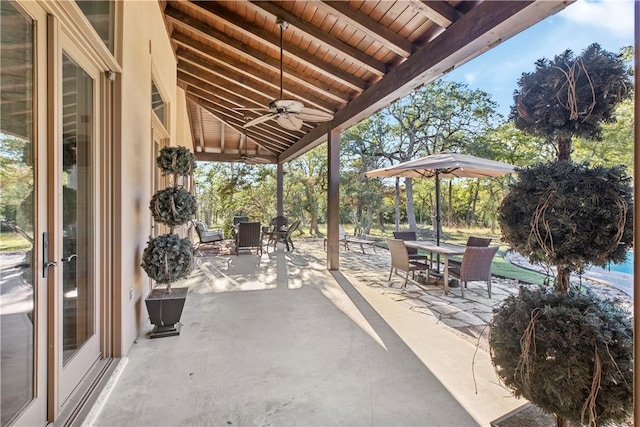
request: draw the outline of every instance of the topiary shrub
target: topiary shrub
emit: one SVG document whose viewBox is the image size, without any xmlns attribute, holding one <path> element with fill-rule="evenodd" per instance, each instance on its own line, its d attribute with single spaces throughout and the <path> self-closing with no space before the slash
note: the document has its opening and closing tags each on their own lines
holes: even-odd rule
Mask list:
<svg viewBox="0 0 640 427">
<path fill-rule="evenodd" d="M 156 160 L 156 163 L 164 175 L 173 174 L 171 175 L 186 176 L 190 176 L 196 168 L 195 157 L 186 147 L 165 147 L 160 152 Z"/>
<path fill-rule="evenodd" d="M 187 276 L 193 269 L 193 246 L 189 239 L 180 237 L 173 233 L 175 227 L 186 223 L 195 217 L 197 210 L 196 198 L 179 184 L 180 177 L 190 176 L 195 168 L 195 156 L 184 147 L 165 147 L 160 152 L 155 162 L 165 175 L 169 174 L 173 176 L 173 186 L 156 192 L 152 198 L 149 207 L 155 222 L 167 225 L 170 229 L 169 233 L 150 239 L 143 253 L 141 265 L 149 277 L 159 284 L 165 284 L 167 288 L 167 293 L 171 293 L 171 283 Z"/>
<path fill-rule="evenodd" d="M 563 294 L 547 289 L 531 289 L 521 288 L 518 295 L 509 296 L 495 312 L 489 335 L 492 362 L 498 375 L 504 383 L 516 396 L 528 399 L 547 412 L 569 420 L 595 426 L 624 421 L 633 414 L 633 332 L 630 314 L 612 302 L 602 300 L 594 295 L 574 292 Z"/>
<path fill-rule="evenodd" d="M 159 236 L 150 240 L 143 253 L 143 260 L 142 265 L 148 276 L 152 278 L 159 284 L 165 284 L 169 285 L 175 281 L 187 277 L 193 268 L 193 246 L 191 241 L 187 238 L 181 238 L 177 235 L 172 233 L 167 233 Z"/>
<path fill-rule="evenodd" d="M 568 289 L 570 273 L 583 270 L 588 265 L 606 266 L 608 262 L 620 263 L 626 261 L 626 255 L 633 242 L 633 203 L 630 179 L 622 167 L 590 167 L 585 163 L 581 164 L 557 161 L 518 170 L 519 178 L 503 201 L 499 209 L 498 218 L 504 241 L 517 252 L 526 257 L 533 263 L 542 263 L 557 266 L 556 288 L 561 291 Z"/>
<path fill-rule="evenodd" d="M 154 221 L 167 225 L 171 228 L 184 224 L 194 217 L 197 212 L 197 202 L 195 196 L 183 188 L 168 187 L 155 193 L 151 200 L 149 207 L 151 211 Z"/>
</svg>

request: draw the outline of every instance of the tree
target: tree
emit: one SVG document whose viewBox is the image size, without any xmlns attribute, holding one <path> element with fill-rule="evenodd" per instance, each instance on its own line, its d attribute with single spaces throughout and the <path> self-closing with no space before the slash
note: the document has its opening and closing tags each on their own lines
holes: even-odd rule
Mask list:
<svg viewBox="0 0 640 427">
<path fill-rule="evenodd" d="M 416 91 L 386 108 L 380 113 L 387 116 L 393 125 L 395 138 L 382 152 L 383 156 L 392 161 L 399 162 L 444 151 L 464 151 L 471 140 L 489 129 L 496 115 L 495 104 L 487 93 L 479 90 L 470 90 L 465 84 L 438 80 L 430 84 L 425 85 Z M 411 230 L 417 230 L 413 198 L 413 184 L 411 179 L 405 179 L 407 219 Z"/>
<path fill-rule="evenodd" d="M 602 124 L 614 121 L 614 111 L 619 103 L 630 96 L 631 81 L 628 68 L 621 56 L 604 50 L 597 44 L 592 44 L 576 57 L 570 49 L 550 60 L 543 58 L 535 62 L 535 72 L 523 73 L 518 82 L 519 88 L 514 94 L 514 103 L 511 108 L 510 117 L 516 127 L 532 135 L 543 137 L 555 145 L 559 161 L 570 161 L 571 149 L 571 140 L 574 136 L 590 139 L 600 140 L 602 136 Z"/>
<path fill-rule="evenodd" d="M 380 180 L 371 180 L 364 175 L 366 171 L 382 166 L 384 159 L 381 155 L 384 146 L 388 146 L 392 133 L 391 125 L 384 120 L 382 115 L 378 114 L 364 120 L 345 131 L 341 138 L 341 168 L 343 172 L 341 176 L 341 206 L 347 206 L 351 208 L 356 233 L 370 234 L 374 215 L 379 216 L 383 209 L 381 184 Z M 383 230 L 385 224 L 379 224 Z"/>
</svg>

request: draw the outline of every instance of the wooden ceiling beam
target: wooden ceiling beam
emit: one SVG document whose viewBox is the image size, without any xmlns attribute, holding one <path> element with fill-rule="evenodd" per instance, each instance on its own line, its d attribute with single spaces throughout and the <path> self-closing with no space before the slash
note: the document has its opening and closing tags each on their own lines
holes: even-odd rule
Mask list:
<svg viewBox="0 0 640 427">
<path fill-rule="evenodd" d="M 306 34 L 320 44 L 331 51 L 341 56 L 345 56 L 379 77 L 383 76 L 388 70 L 387 65 L 381 62 L 350 45 L 341 41 L 317 27 L 311 25 L 297 16 L 281 7 L 272 1 L 257 1 L 248 3 L 249 5 L 256 6 L 269 14 L 274 18 L 282 18 L 290 24 Z"/>
<path fill-rule="evenodd" d="M 273 34 L 248 22 L 241 20 L 235 15 L 214 2 L 190 2 L 184 3 L 195 10 L 211 17 L 225 22 L 236 30 L 262 44 L 274 49 L 280 50 L 280 37 Z M 366 89 L 368 83 L 337 67 L 326 63 L 318 58 L 308 54 L 306 50 L 284 43 L 283 51 L 294 60 L 303 64 L 329 78 L 360 92 Z M 213 30 L 208 26 L 191 18 L 171 7 L 167 7 L 165 14 L 175 17 L 174 11 L 182 15 L 182 22 L 189 22 L 189 26 L 208 32 Z"/>
<path fill-rule="evenodd" d="M 390 30 L 371 17 L 350 6 L 347 2 L 341 1 L 316 1 L 315 4 L 337 17 L 340 20 L 348 23 L 375 40 L 379 41 L 383 45 L 397 54 L 405 58 L 410 57 L 414 50 L 414 46 L 409 41 Z"/>
<path fill-rule="evenodd" d="M 233 154 L 217 153 L 202 152 L 198 152 L 200 153 L 195 153 L 197 160 L 201 161 L 212 162 L 243 162 L 241 155 L 246 153 Z M 259 153 L 249 153 L 250 157 L 252 155 L 258 157 L 267 161 L 268 163 L 273 164 L 277 163 L 277 156 L 261 154 Z"/>
<path fill-rule="evenodd" d="M 182 81 L 188 81 L 191 86 L 187 86 L 186 91 L 206 100 L 211 103 L 219 106 L 225 110 L 225 114 L 232 115 L 235 119 L 240 121 L 244 124 L 246 115 L 237 109 L 235 105 L 222 97 L 218 96 L 218 92 L 210 85 L 203 85 L 196 79 L 190 76 L 183 76 Z M 279 126 L 266 124 L 265 127 L 277 140 L 288 141 L 296 140 L 304 135 L 304 132 L 287 130 Z M 282 148 L 289 145 L 286 143 L 282 143 Z"/>
<path fill-rule="evenodd" d="M 276 154 L 282 152 L 282 148 L 279 148 L 274 142 L 255 130 L 241 128 L 243 123 L 244 122 L 236 120 L 232 117 L 228 116 L 222 111 L 216 108 L 216 106 L 211 104 L 207 101 L 192 94 L 188 93 L 187 98 L 201 107 L 218 120 L 225 124 L 230 126 L 240 133 L 245 133 L 258 145 L 272 153 Z"/>
<path fill-rule="evenodd" d="M 372 87 L 335 114 L 333 121 L 329 124 L 335 129 L 346 129 L 422 86 L 440 77 L 450 70 L 466 62 L 499 43 L 564 8 L 568 3 L 563 0 L 529 1 L 510 0 L 497 3 L 489 1 L 480 3 L 442 33 L 389 73 Z M 327 129 L 318 126 L 284 152 L 279 158 L 280 162 L 290 160 L 325 141 Z"/>
<path fill-rule="evenodd" d="M 178 48 L 176 55 L 179 59 L 191 64 L 200 68 L 205 72 L 211 72 L 222 78 L 237 84 L 249 90 L 257 90 L 266 96 L 267 92 L 274 99 L 278 98 L 280 89 L 279 84 L 274 81 L 264 77 L 264 74 L 260 75 L 250 75 L 243 73 L 237 73 L 236 69 L 209 62 L 199 55 L 191 52 L 184 48 Z M 334 105 L 321 99 L 313 97 L 309 97 L 308 94 L 290 90 L 289 87 L 283 91 L 288 95 L 303 102 L 306 105 L 312 105 L 323 110 L 334 113 L 335 109 Z"/>
<path fill-rule="evenodd" d="M 197 41 L 185 34 L 178 31 L 174 31 L 171 37 L 176 44 L 197 52 L 204 57 L 219 64 L 233 67 L 236 72 L 241 73 L 257 78 L 265 78 L 264 67 L 273 73 L 273 75 L 279 77 L 279 62 L 268 56 L 269 61 L 260 61 L 260 69 L 236 59 L 219 50 L 215 50 L 210 46 Z M 291 66 L 283 64 L 283 73 L 287 80 L 292 81 L 306 89 L 317 93 L 338 103 L 340 107 L 346 105 L 349 95 L 330 86 L 324 82 L 308 76 L 301 75 Z"/>
<path fill-rule="evenodd" d="M 212 97 L 208 93 L 193 87 L 188 89 L 187 93 L 191 98 L 196 97 L 203 102 L 198 102 L 199 105 L 206 105 L 209 110 L 214 110 L 222 115 L 231 123 L 240 126 L 242 132 L 247 131 L 243 127 L 245 122 L 244 118 L 237 117 L 236 111 L 227 107 L 222 99 Z M 283 132 L 284 129 L 274 124 L 265 121 L 264 127 L 258 128 L 256 132 L 263 136 L 266 140 L 270 142 L 275 149 L 280 152 L 287 148 L 291 143 L 300 137 L 293 137 Z M 254 127 L 250 127 L 248 132 L 253 132 Z"/>
<path fill-rule="evenodd" d="M 463 14 L 448 3 L 444 1 L 418 0 L 411 0 L 411 3 L 415 10 L 421 13 L 440 27 L 447 28 L 452 24 L 461 18 L 462 18 Z"/>
</svg>

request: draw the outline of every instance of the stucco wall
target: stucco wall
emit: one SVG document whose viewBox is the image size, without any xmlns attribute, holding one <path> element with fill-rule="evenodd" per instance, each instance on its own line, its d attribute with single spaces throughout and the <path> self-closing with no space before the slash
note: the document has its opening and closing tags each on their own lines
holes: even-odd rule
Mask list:
<svg viewBox="0 0 640 427">
<path fill-rule="evenodd" d="M 176 135 L 178 110 L 176 78 L 176 63 L 168 38 L 159 4 L 155 1 L 124 1 L 123 18 L 121 97 L 121 130 L 120 141 L 116 155 L 116 177 L 116 212 L 120 225 L 115 229 L 120 245 L 116 242 L 116 265 L 121 286 L 115 304 L 121 306 L 120 326 L 121 330 L 120 349 L 121 355 L 126 355 L 141 329 L 148 323 L 144 299 L 150 290 L 149 279 L 140 266 L 142 254 L 151 231 L 151 221 L 148 206 L 151 195 L 151 178 L 154 165 L 151 126 L 151 86 L 152 76 L 164 91 L 163 95 L 169 106 L 169 129 L 171 145 L 177 145 Z M 133 300 L 129 299 L 130 287 L 134 292 Z"/>
</svg>

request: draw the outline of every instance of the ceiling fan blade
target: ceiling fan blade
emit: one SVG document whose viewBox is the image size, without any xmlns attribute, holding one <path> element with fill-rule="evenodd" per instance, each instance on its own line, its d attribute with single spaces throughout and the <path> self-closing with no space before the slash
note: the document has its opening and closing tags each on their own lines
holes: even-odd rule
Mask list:
<svg viewBox="0 0 640 427">
<path fill-rule="evenodd" d="M 293 114 L 280 114 L 276 120 L 280 126 L 288 130 L 300 130 L 304 122 Z"/>
<path fill-rule="evenodd" d="M 300 112 L 296 114 L 296 117 L 300 119 L 305 121 L 318 122 L 329 121 L 333 119 L 333 115 L 324 111 L 307 107 L 303 107 Z"/>
<path fill-rule="evenodd" d="M 270 114 L 263 115 L 251 120 L 243 125 L 243 128 L 247 128 L 267 121 L 277 116 L 277 114 L 275 113 L 268 113 Z"/>
</svg>

